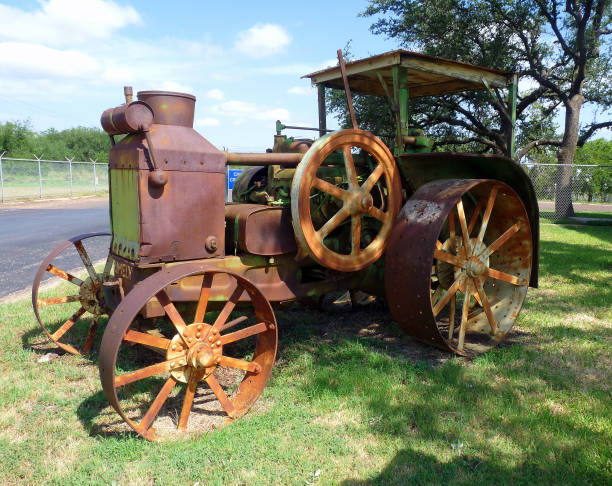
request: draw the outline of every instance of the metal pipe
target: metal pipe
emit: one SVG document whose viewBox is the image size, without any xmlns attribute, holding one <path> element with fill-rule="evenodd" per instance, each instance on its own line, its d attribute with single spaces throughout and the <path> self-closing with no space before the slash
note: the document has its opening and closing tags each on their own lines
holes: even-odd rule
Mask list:
<svg viewBox="0 0 612 486">
<path fill-rule="evenodd" d="M 226 158 L 226 165 L 243 165 L 247 166 L 270 165 L 297 166 L 303 157 L 304 153 L 239 153 L 223 152 Z"/>
</svg>

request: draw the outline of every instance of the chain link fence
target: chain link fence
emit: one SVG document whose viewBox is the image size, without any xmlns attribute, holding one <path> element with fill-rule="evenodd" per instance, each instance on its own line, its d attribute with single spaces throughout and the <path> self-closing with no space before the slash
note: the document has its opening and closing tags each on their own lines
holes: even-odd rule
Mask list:
<svg viewBox="0 0 612 486">
<path fill-rule="evenodd" d="M 548 220 L 556 222 L 564 219 L 563 210 L 571 204 L 577 217 L 605 219 L 612 219 L 612 166 L 600 165 L 575 165 L 526 163 L 521 165 L 529 176 L 533 184 L 539 204 L 541 218 L 545 221 Z"/>
<path fill-rule="evenodd" d="M 5 157 L 0 154 L 0 201 L 5 202 L 11 200 L 83 195 L 88 194 L 100 194 L 108 192 L 108 163 L 94 160 L 87 161 L 76 161 L 68 159 L 63 161 L 38 158 L 30 159 Z"/>
</svg>

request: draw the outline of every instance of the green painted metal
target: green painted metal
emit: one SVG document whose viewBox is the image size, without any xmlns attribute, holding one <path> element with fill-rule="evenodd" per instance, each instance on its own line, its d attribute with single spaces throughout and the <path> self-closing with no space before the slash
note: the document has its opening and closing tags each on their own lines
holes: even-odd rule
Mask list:
<svg viewBox="0 0 612 486">
<path fill-rule="evenodd" d="M 394 155 L 398 156 L 404 152 L 404 148 L 403 137 L 408 135 L 409 125 L 409 121 L 408 117 L 409 111 L 409 90 L 407 86 L 407 70 L 399 66 L 392 66 L 393 92 L 393 100 L 396 113 L 396 141 L 394 149 Z"/>
<path fill-rule="evenodd" d="M 115 253 L 128 259 L 135 259 L 138 255 L 139 246 L 138 242 L 139 238 L 139 216 L 138 193 L 138 170 L 110 170 L 111 227 L 113 235 L 113 241 L 112 246 Z"/>
</svg>

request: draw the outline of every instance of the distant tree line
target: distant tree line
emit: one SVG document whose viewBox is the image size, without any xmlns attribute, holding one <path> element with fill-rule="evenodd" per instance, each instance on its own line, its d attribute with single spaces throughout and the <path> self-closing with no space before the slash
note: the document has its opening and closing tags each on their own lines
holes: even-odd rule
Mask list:
<svg viewBox="0 0 612 486">
<path fill-rule="evenodd" d="M 71 128 L 59 131 L 53 128 L 41 132 L 37 132 L 33 130 L 29 121 L 8 121 L 0 124 L 0 154 L 5 153 L 5 157 L 24 158 L 31 158 L 35 156 L 50 160 L 66 160 L 66 157 L 79 161 L 95 160 L 99 162 L 108 162 L 108 152 L 110 148 L 110 139 L 102 130 L 96 128 L 80 127 Z"/>
</svg>

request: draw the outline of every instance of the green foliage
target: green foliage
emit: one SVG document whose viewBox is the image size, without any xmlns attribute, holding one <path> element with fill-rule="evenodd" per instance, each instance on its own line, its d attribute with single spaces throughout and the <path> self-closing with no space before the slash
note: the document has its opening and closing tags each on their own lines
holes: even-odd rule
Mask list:
<svg viewBox="0 0 612 486">
<path fill-rule="evenodd" d="M 544 145 L 559 146 L 561 142 L 553 119 L 559 107 L 577 92 L 588 103 L 594 103 L 605 111 L 612 106 L 610 43 L 602 32 L 610 29 L 610 0 L 580 2 L 575 12 L 570 1 L 567 6 L 543 0 L 370 0 L 369 5 L 361 15 L 374 18 L 371 32 L 396 40 L 401 47 L 431 55 L 517 73 L 534 81 L 534 87 L 518 94 L 516 137 L 519 158 L 531 149 Z M 500 106 L 487 91 L 412 100 L 412 125 L 425 129 L 427 135 L 436 139 L 438 149 L 505 153 L 507 149 L 506 135 L 509 123 Z M 392 118 L 388 116 L 384 98 L 366 99 L 355 95 L 355 104 L 359 125 L 365 129 L 392 130 Z M 348 119 L 342 95 L 330 95 L 329 106 L 345 127 Z M 602 127 L 607 126 L 605 122 L 584 126 L 579 141 L 580 145 Z M 554 28 L 558 28 L 560 37 L 566 45 L 555 39 Z"/>
<path fill-rule="evenodd" d="M 50 160 L 64 160 L 68 157 L 78 161 L 89 161 L 90 158 L 99 162 L 107 162 L 110 148 L 110 141 L 107 135 L 99 128 L 77 127 L 59 131 L 52 128 L 40 133 L 33 131 L 28 121 L 0 123 L 0 153 L 6 152 L 5 157 L 31 158 L 35 155 Z"/>
</svg>

